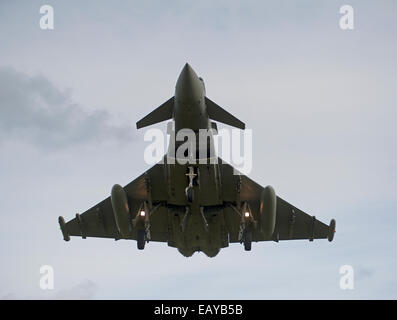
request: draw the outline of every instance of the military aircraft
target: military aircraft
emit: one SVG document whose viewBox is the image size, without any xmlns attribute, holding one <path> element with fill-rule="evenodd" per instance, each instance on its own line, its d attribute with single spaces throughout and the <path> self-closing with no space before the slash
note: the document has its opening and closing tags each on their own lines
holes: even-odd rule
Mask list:
<svg viewBox="0 0 397 320">
<path fill-rule="evenodd" d="M 200 129 L 208 130 L 210 143 L 203 148 L 207 151 L 202 157 L 203 146 L 199 143 L 194 152 L 199 160 L 218 160 L 216 161 L 193 161 L 194 156 L 184 163 L 176 161 L 177 155 L 172 150 L 184 143 L 174 138 L 170 139 L 169 150 L 162 160 L 126 186 L 114 185 L 110 196 L 66 223 L 63 217 L 59 217 L 59 224 L 65 241 L 69 241 L 71 236 L 108 238 L 136 240 L 138 249 L 143 250 L 148 242 L 166 242 L 169 246 L 177 248 L 181 254 L 187 257 L 201 251 L 210 257 L 216 256 L 221 248 L 228 247 L 230 243 L 241 243 L 246 251 L 251 251 L 252 242 L 303 239 L 324 239 L 333 240 L 335 229 L 335 219 L 327 225 L 302 211 L 276 195 L 274 189 L 270 186 L 263 187 L 246 176 L 235 171 L 231 165 L 214 156 L 211 142 L 216 131 L 218 122 L 244 130 L 246 125 L 207 97 L 203 79 L 198 76 L 187 62 L 181 72 L 176 84 L 175 95 L 137 123 L 137 129 L 173 119 L 175 133 L 186 128 L 193 131 L 198 139 Z"/>
</svg>

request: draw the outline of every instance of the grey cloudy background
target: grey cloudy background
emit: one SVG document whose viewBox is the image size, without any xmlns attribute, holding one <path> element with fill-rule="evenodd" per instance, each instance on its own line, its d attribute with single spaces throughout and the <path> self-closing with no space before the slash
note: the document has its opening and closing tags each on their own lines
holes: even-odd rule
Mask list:
<svg viewBox="0 0 397 320">
<path fill-rule="evenodd" d="M 161 1 L 1 1 L 0 10 L 0 297 L 7 299 L 23 298 L 188 299 L 202 298 L 265 299 L 283 298 L 292 299 L 368 299 L 397 299 L 396 225 L 397 221 L 396 108 L 397 5 L 395 1 L 348 1 L 355 8 L 355 31 L 342 31 L 339 27 L 339 8 L 345 1 L 223 1 L 211 2 Z M 254 164 L 250 176 L 261 185 L 272 184 L 277 193 L 299 207 L 325 221 L 336 218 L 337 233 L 334 241 L 254 243 L 252 252 L 244 252 L 240 245 L 231 245 L 212 260 L 198 253 L 188 260 L 164 244 L 150 243 L 143 252 L 137 252 L 135 242 L 73 238 L 68 244 L 63 241 L 56 221 L 59 214 L 69 219 L 106 197 L 114 183 L 126 184 L 149 167 L 143 161 L 143 133 L 135 130 L 135 122 L 171 96 L 178 74 L 186 61 L 206 80 L 207 95 L 246 123 L 253 131 Z M 53 5 L 55 12 L 55 31 L 44 31 L 39 28 L 39 7 L 44 4 Z M 39 288 L 40 265 L 53 265 L 55 272 L 55 290 L 42 292 Z M 347 263 L 355 269 L 355 290 L 339 289 L 339 268 Z"/>
</svg>

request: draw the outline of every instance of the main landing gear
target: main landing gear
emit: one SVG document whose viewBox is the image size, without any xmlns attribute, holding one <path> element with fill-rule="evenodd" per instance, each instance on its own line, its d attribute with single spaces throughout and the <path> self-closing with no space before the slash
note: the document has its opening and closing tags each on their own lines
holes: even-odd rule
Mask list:
<svg viewBox="0 0 397 320">
<path fill-rule="evenodd" d="M 244 246 L 244 250 L 247 251 L 251 251 L 252 241 L 252 232 L 250 231 L 245 230 L 243 233 L 242 241 Z"/>
<path fill-rule="evenodd" d="M 143 250 L 145 247 L 146 237 L 145 230 L 138 230 L 137 233 L 137 246 L 138 250 Z"/>
<path fill-rule="evenodd" d="M 145 243 L 151 241 L 150 222 L 150 216 L 159 208 L 160 204 L 157 205 L 150 210 L 148 205 L 145 201 L 141 206 L 136 216 L 133 220 L 133 227 L 137 229 L 137 246 L 138 250 L 143 250 L 145 247 Z"/>
<path fill-rule="evenodd" d="M 244 202 L 240 212 L 236 207 L 232 206 L 231 206 L 237 214 L 241 217 L 238 237 L 238 241 L 243 244 L 245 252 L 246 251 L 251 251 L 252 246 L 253 230 L 255 230 L 257 223 L 253 217 L 251 211 L 247 202 Z"/>
</svg>

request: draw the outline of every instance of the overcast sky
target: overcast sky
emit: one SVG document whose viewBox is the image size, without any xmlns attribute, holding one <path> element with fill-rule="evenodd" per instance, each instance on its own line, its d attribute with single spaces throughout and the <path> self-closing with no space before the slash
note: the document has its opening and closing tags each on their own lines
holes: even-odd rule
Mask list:
<svg viewBox="0 0 397 320">
<path fill-rule="evenodd" d="M 218 1 L 186 2 L 182 1 L 47 1 L 1 1 L 0 6 L 0 243 L 0 298 L 193 299 L 197 298 L 270 299 L 317 299 L 397 298 L 397 260 L 395 252 L 397 216 L 396 109 L 397 3 L 393 1 L 299 1 Z M 326 223 L 333 217 L 338 222 L 334 243 L 325 240 L 254 243 L 252 252 L 245 252 L 238 243 L 224 249 L 213 260 L 200 253 L 187 259 L 165 244 L 149 243 L 144 251 L 138 251 L 134 241 L 72 238 L 69 243 L 64 242 L 57 222 L 59 214 L 68 220 L 108 196 L 114 183 L 125 185 L 150 167 L 143 160 L 143 133 L 135 130 L 135 122 L 173 95 L 177 76 L 187 61 L 205 81 L 208 97 L 245 122 L 253 131 L 253 168 L 250 177 L 262 185 L 272 185 L 280 196 Z M 55 29 L 44 31 L 39 28 L 39 9 L 42 4 L 51 4 L 55 11 Z M 344 4 L 351 4 L 355 11 L 355 30 L 339 29 L 339 8 Z M 355 290 L 340 290 L 339 267 L 351 264 L 355 272 Z M 55 272 L 55 290 L 43 291 L 39 287 L 41 265 L 52 265 Z M 156 127 L 166 130 L 165 123 Z"/>
</svg>

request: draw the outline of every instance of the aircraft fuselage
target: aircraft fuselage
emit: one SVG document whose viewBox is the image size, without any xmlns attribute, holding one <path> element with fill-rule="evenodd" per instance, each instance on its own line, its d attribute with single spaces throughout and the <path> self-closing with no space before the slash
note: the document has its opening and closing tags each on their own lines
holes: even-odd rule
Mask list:
<svg viewBox="0 0 397 320">
<path fill-rule="evenodd" d="M 220 229 L 223 224 L 220 206 L 222 205 L 219 168 L 217 163 L 210 163 L 208 157 L 210 153 L 204 153 L 206 160 L 204 164 L 198 162 L 203 162 L 202 152 L 200 155 L 200 147 L 199 134 L 200 130 L 207 130 L 211 128 L 211 122 L 208 115 L 205 102 L 205 88 L 203 80 L 199 78 L 190 65 L 186 63 L 177 81 L 175 91 L 174 108 L 175 134 L 186 129 L 194 131 L 196 141 L 195 148 L 195 160 L 182 164 L 176 159 L 175 164 L 167 164 L 167 169 L 170 179 L 170 186 L 173 191 L 169 200 L 168 204 L 184 207 L 184 211 L 177 223 L 181 227 L 175 226 L 174 230 L 178 230 L 175 244 L 181 253 L 188 257 L 196 251 L 202 251 L 211 256 L 215 256 L 227 239 L 221 239 Z M 205 150 L 213 150 L 212 132 L 205 141 Z M 170 149 L 179 147 L 184 141 L 171 141 Z M 210 207 L 214 210 L 210 217 L 207 212 Z M 187 193 L 189 188 L 194 197 L 190 198 Z"/>
</svg>

